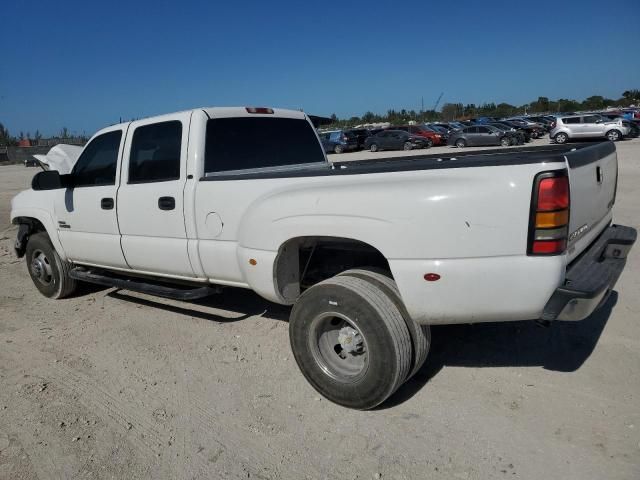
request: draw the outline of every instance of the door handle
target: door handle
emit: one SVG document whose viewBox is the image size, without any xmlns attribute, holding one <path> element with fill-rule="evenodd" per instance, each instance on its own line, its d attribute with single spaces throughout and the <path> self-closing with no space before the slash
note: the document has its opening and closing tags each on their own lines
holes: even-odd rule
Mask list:
<svg viewBox="0 0 640 480">
<path fill-rule="evenodd" d="M 112 198 L 102 198 L 101 201 L 101 208 L 105 210 L 110 210 L 114 208 L 114 199 Z"/>
<path fill-rule="evenodd" d="M 158 200 L 158 205 L 159 209 L 164 210 L 174 210 L 175 208 L 175 199 L 176 198 L 167 196 L 168 197 L 160 197 Z"/>
</svg>

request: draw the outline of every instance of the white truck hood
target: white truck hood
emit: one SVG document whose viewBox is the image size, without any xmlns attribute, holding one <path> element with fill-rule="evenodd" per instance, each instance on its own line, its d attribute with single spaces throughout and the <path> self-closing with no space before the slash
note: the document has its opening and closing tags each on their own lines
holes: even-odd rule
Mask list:
<svg viewBox="0 0 640 480">
<path fill-rule="evenodd" d="M 51 148 L 46 155 L 33 155 L 38 161 L 47 166 L 49 170 L 56 170 L 61 174 L 66 174 L 70 173 L 75 163 L 83 150 L 83 147 L 73 145 L 59 144 Z"/>
</svg>

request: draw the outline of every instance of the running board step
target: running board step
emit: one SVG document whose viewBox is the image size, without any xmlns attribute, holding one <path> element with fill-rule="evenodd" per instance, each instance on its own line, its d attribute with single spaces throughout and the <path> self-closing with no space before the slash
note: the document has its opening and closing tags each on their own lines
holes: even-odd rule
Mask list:
<svg viewBox="0 0 640 480">
<path fill-rule="evenodd" d="M 90 283 L 143 293 L 176 300 L 194 300 L 206 297 L 221 292 L 219 287 L 206 286 L 191 288 L 182 288 L 160 284 L 153 281 L 146 281 L 142 279 L 120 276 L 104 271 L 92 271 L 79 267 L 75 267 L 69 272 L 69 276 L 74 279 Z"/>
</svg>

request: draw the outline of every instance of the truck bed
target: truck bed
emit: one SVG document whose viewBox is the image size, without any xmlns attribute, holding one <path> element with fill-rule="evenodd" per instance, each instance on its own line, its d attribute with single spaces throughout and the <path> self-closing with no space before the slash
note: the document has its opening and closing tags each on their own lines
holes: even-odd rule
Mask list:
<svg viewBox="0 0 640 480">
<path fill-rule="evenodd" d="M 478 167 L 532 164 L 543 162 L 565 162 L 565 156 L 571 168 L 590 163 L 615 151 L 615 145 L 609 141 L 602 141 L 568 145 L 550 145 L 502 149 L 493 149 L 470 151 L 456 150 L 446 154 L 430 154 L 409 156 L 401 155 L 396 157 L 374 158 L 362 160 L 330 162 L 326 164 L 302 165 L 295 167 L 264 169 L 207 176 L 201 180 L 212 181 L 320 176 L 343 175 L 357 175 L 373 173 Z"/>
</svg>

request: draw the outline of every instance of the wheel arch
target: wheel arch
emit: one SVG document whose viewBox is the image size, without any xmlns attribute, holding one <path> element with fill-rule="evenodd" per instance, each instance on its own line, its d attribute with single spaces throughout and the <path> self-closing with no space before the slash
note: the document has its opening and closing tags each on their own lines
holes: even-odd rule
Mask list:
<svg viewBox="0 0 640 480">
<path fill-rule="evenodd" d="M 362 267 L 376 267 L 388 272 L 392 276 L 388 260 L 381 250 L 370 243 L 358 239 L 329 235 L 303 235 L 290 238 L 281 243 L 273 263 L 273 277 L 275 291 L 284 303 L 292 304 L 304 290 L 326 279 L 353 268 Z"/>
<path fill-rule="evenodd" d="M 19 258 L 23 256 L 26 250 L 26 245 L 30 235 L 43 231 L 47 233 L 51 242 L 61 259 L 66 260 L 66 255 L 57 235 L 57 230 L 54 225 L 53 220 L 48 212 L 38 209 L 22 209 L 12 211 L 11 220 L 12 224 L 19 226 L 18 234 L 15 246 L 16 253 Z"/>
</svg>

